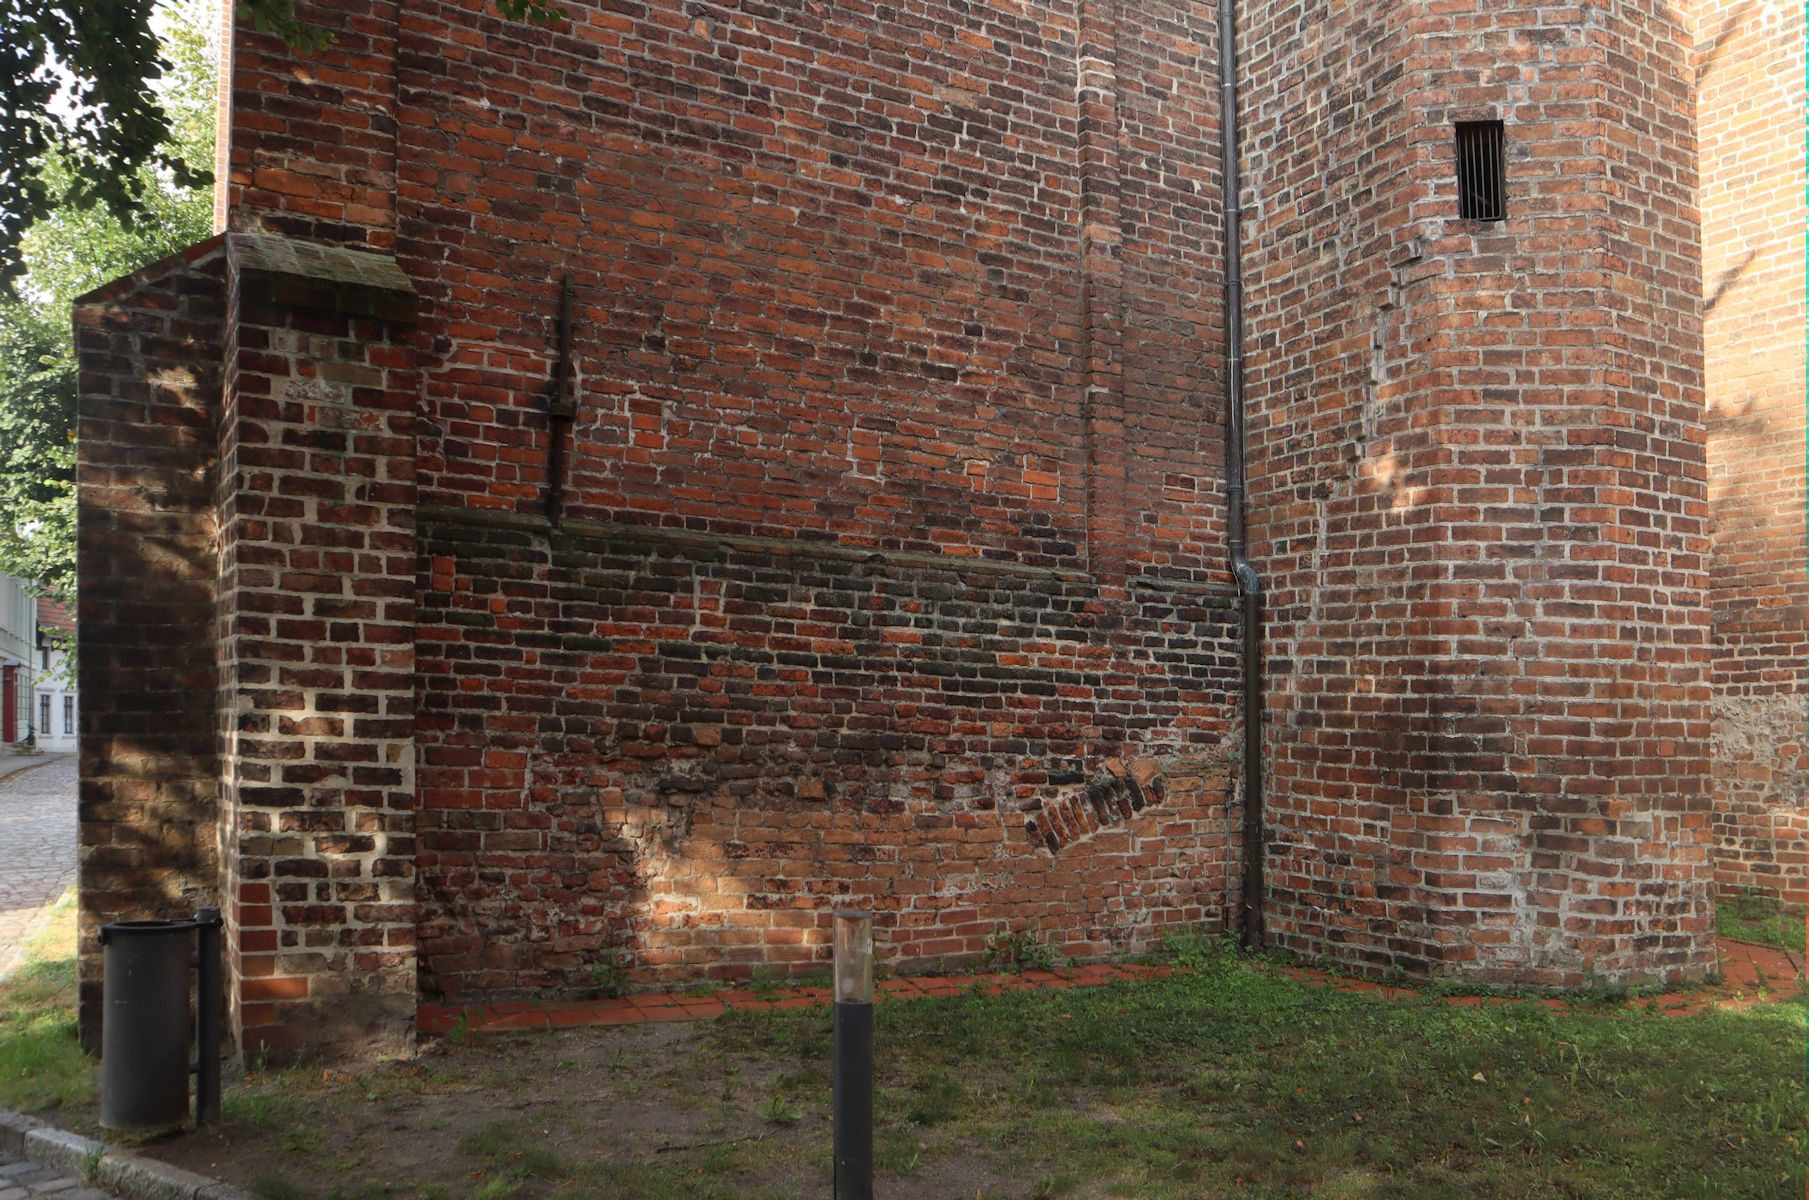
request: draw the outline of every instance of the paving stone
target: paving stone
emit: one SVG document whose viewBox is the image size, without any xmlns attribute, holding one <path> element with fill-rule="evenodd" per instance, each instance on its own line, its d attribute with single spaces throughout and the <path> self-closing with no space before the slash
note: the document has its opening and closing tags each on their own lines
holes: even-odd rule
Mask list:
<svg viewBox="0 0 1809 1200">
<path fill-rule="evenodd" d="M 77 761 L 75 755 L 56 755 L 0 783 L 0 978 L 9 973 L 21 956 L 22 944 L 40 910 L 75 882 L 76 866 Z M 10 768 L 18 760 L 0 760 L 0 773 Z"/>
<path fill-rule="evenodd" d="M 31 1160 L 0 1152 L 0 1200 L 112 1200 L 116 1200 L 112 1194 L 83 1186 L 80 1181 L 45 1167 Z"/>
</svg>

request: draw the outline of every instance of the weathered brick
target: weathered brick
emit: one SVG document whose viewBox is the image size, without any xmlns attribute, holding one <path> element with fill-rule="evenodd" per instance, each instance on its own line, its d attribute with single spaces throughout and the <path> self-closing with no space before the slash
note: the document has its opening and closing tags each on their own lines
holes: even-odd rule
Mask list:
<svg viewBox="0 0 1809 1200">
<path fill-rule="evenodd" d="M 1715 829 L 1716 879 L 1724 894 L 1750 890 L 1809 906 L 1809 577 L 1806 508 L 1802 267 L 1805 255 L 1805 165 L 1794 127 L 1801 109 L 1804 44 L 1800 29 L 1778 5 L 1743 6 L 1724 0 L 1699 0 L 1695 7 L 1701 89 L 1697 114 L 1703 143 L 1701 200 L 1707 364 L 1709 500 L 1714 536 L 1710 573 L 1714 674 L 1712 766 L 1716 798 Z"/>
<path fill-rule="evenodd" d="M 1179 927 L 1224 924 L 1240 898 L 1236 608 L 1226 579 L 1216 12 L 1134 3 L 980 9 L 924 0 L 857 15 L 799 7 L 683 13 L 675 0 L 539 28 L 452 3 L 297 6 L 336 36 L 312 61 L 249 29 L 231 30 L 220 212 L 231 236 L 83 311 L 83 496 L 83 560 L 132 566 L 84 573 L 84 641 L 113 691 L 84 747 L 87 906 L 114 912 L 148 876 L 142 830 L 193 837 L 177 873 L 230 907 L 240 1041 L 282 1055 L 397 1043 L 416 991 L 472 997 L 584 991 L 601 956 L 623 952 L 643 982 L 809 968 L 824 957 L 828 907 L 851 898 L 881 911 L 883 953 L 903 967 L 980 954 L 999 928 L 1030 929 L 1082 957 L 1144 946 Z M 1293 10 L 1242 6 L 1253 557 L 1270 582 L 1268 911 L 1283 946 L 1352 966 L 1536 983 L 1698 976 L 1710 963 L 1710 840 L 1726 887 L 1800 880 L 1802 749 L 1779 716 L 1802 697 L 1800 493 L 1801 427 L 1757 433 L 1729 392 L 1770 417 L 1792 392 L 1764 283 L 1709 292 L 1711 413 L 1705 423 L 1694 77 L 1731 5 L 1702 0 L 1690 29 L 1654 0 L 1604 9 L 1432 2 L 1321 12 L 1306 43 Z M 1771 151 L 1735 120 L 1759 75 L 1708 72 L 1700 129 L 1719 148 L 1701 194 L 1711 267 L 1752 240 L 1737 211 Z M 1450 122 L 1493 116 L 1509 125 L 1509 221 L 1484 227 L 1455 218 Z M 574 290 L 571 360 L 558 362 L 561 278 Z M 151 381 L 194 360 L 205 366 L 170 392 Z M 217 812 L 225 861 L 198 849 Z M 179 476 L 180 504 L 141 483 Z"/>
<path fill-rule="evenodd" d="M 1589 976 L 1676 980 L 1713 968 L 1708 826 L 1708 551 L 1689 35 L 1667 5 L 1640 2 L 1605 12 L 1450 2 L 1354 8 L 1322 15 L 1304 53 L 1289 9 L 1247 8 L 1250 382 L 1253 556 L 1272 580 L 1270 926 L 1281 946 L 1353 967 L 1571 985 Z M 1481 224 L 1458 219 L 1453 122 L 1492 118 L 1506 123 L 1507 220 Z M 1460 868 L 1486 833 L 1496 862 L 1488 879 Z M 1637 899 L 1613 883 L 1633 869 L 1655 886 Z"/>
<path fill-rule="evenodd" d="M 217 237 L 77 300 L 74 313 L 79 381 L 78 669 L 82 689 L 79 890 L 80 1029 L 84 1046 L 99 1050 L 101 968 L 97 928 L 111 920 L 191 916 L 196 907 L 221 900 L 215 851 L 219 774 L 211 715 L 215 676 L 213 616 L 215 588 L 212 446 L 193 431 L 211 429 L 218 405 L 223 349 L 224 247 Z"/>
</svg>

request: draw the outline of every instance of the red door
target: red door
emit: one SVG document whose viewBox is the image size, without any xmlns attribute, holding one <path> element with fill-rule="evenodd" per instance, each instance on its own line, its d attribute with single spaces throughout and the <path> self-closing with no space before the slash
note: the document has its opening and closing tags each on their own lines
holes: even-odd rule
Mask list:
<svg viewBox="0 0 1809 1200">
<path fill-rule="evenodd" d="M 9 745 L 17 741 L 17 721 L 18 717 L 16 684 L 18 667 L 14 665 L 4 666 L 3 677 L 0 684 L 4 691 L 3 712 L 0 712 L 0 740 Z"/>
</svg>

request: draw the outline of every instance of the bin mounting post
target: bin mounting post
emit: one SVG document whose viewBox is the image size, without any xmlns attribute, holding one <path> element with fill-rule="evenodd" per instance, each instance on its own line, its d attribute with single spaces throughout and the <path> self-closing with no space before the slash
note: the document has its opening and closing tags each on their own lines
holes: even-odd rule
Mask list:
<svg viewBox="0 0 1809 1200">
<path fill-rule="evenodd" d="M 218 907 L 203 907 L 196 912 L 197 950 L 196 957 L 197 979 L 195 1090 L 195 1119 L 198 1126 L 216 1125 L 220 1122 L 221 1100 L 220 1042 L 222 1035 L 222 940 L 223 920 Z"/>
</svg>

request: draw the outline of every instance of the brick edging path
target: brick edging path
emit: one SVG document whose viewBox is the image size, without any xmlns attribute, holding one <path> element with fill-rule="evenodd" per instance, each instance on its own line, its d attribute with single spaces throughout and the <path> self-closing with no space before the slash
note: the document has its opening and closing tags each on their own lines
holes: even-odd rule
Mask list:
<svg viewBox="0 0 1809 1200">
<path fill-rule="evenodd" d="M 645 993 L 617 999 L 537 1001 L 529 1000 L 466 1005 L 424 1003 L 418 1007 L 417 1028 L 424 1035 L 444 1035 L 459 1027 L 471 1032 L 525 1030 L 709 1019 L 730 1011 L 789 1010 L 828 1004 L 830 991 L 822 987 L 782 987 L 758 992 L 745 988 L 709 992 Z M 1762 1000 L 1762 993 L 1803 979 L 1803 968 L 1787 951 L 1721 937 L 1718 941 L 1723 980 L 1715 986 L 1628 999 L 1625 1006 L 1656 1010 L 1667 1017 L 1687 1015 L 1711 1008 L 1745 1008 Z M 960 994 L 972 989 L 994 995 L 1012 991 L 1097 986 L 1115 981 L 1157 978 L 1177 973 L 1174 967 L 1132 964 L 1082 966 L 1069 969 L 888 979 L 875 984 L 879 998 L 907 999 Z M 1425 997 L 1456 1005 L 1535 1003 L 1566 1012 L 1574 1002 L 1561 997 L 1464 995 L 1444 996 L 1424 988 L 1388 985 L 1304 967 L 1278 967 L 1289 978 L 1342 991 L 1376 995 L 1384 998 Z"/>
</svg>

